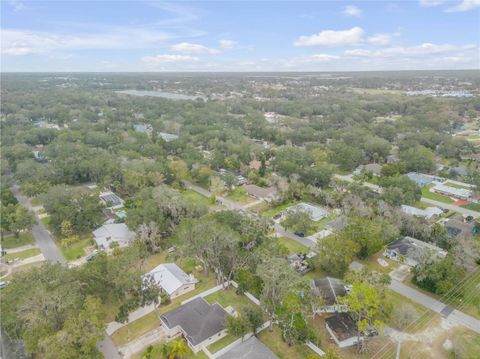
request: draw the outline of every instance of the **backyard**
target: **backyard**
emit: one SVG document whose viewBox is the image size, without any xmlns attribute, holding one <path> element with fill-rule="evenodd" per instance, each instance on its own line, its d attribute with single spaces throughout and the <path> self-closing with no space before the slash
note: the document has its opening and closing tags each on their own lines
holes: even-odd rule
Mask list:
<svg viewBox="0 0 480 359">
<path fill-rule="evenodd" d="M 277 239 L 277 243 L 284 247 L 288 250 L 289 254 L 308 253 L 309 249 L 305 246 L 291 239 L 285 237 L 281 237 Z"/>
<path fill-rule="evenodd" d="M 281 359 L 296 359 L 315 358 L 319 357 L 310 349 L 306 345 L 302 344 L 298 344 L 290 346 L 282 340 L 282 334 L 280 329 L 276 325 L 271 332 L 268 328 L 259 333 L 258 338 L 264 344 L 271 350 Z"/>
</svg>

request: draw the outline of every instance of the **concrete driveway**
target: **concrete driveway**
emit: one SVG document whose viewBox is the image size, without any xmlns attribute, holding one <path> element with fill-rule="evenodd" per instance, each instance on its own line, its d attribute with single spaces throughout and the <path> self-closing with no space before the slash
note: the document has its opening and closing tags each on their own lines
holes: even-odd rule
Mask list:
<svg viewBox="0 0 480 359">
<path fill-rule="evenodd" d="M 150 345 L 156 344 L 166 340 L 168 336 L 164 328 L 161 326 L 128 343 L 118 348 L 122 358 L 126 359 L 130 358 L 136 354 L 141 352 Z"/>
</svg>

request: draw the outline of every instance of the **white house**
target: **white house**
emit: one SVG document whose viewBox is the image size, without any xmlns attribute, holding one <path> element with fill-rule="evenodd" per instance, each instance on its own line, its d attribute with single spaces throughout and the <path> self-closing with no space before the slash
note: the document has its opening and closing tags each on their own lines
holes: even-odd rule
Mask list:
<svg viewBox="0 0 480 359">
<path fill-rule="evenodd" d="M 103 248 L 109 251 L 111 243 L 118 243 L 120 247 L 128 246 L 135 236 L 135 233 L 129 230 L 125 223 L 114 223 L 112 224 L 105 224 L 101 227 L 93 231 L 94 239 L 98 246 Z"/>
<path fill-rule="evenodd" d="M 330 212 L 321 207 L 306 203 L 302 202 L 288 208 L 287 211 L 293 211 L 298 210 L 308 214 L 311 220 L 316 222 L 321 220 L 326 217 L 330 214 Z"/>
<path fill-rule="evenodd" d="M 465 200 L 469 199 L 472 195 L 472 191 L 468 189 L 464 188 L 458 188 L 442 184 L 438 184 L 431 188 L 431 191 L 444 195 L 456 198 Z"/>
<path fill-rule="evenodd" d="M 152 278 L 165 294 L 166 294 L 172 299 L 184 294 L 194 289 L 196 284 L 198 281 L 192 274 L 188 275 L 178 266 L 174 263 L 167 263 L 159 265 L 145 275 Z"/>
<path fill-rule="evenodd" d="M 401 208 L 402 212 L 403 212 L 410 215 L 418 217 L 422 217 L 429 220 L 429 219 L 440 216 L 443 212 L 443 210 L 437 207 L 428 207 L 424 209 L 421 209 L 414 207 L 406 205 L 402 205 Z"/>
</svg>

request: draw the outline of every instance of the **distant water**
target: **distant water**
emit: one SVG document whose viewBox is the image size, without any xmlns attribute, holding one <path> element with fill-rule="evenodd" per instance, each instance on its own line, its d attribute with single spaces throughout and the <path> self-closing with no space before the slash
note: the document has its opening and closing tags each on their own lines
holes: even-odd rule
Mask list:
<svg viewBox="0 0 480 359">
<path fill-rule="evenodd" d="M 115 91 L 117 93 L 130 95 L 144 97 L 144 96 L 159 97 L 176 100 L 196 100 L 197 98 L 201 98 L 201 96 L 194 96 L 175 93 L 157 91 L 137 90 L 131 89 L 133 90 L 129 90 Z"/>
</svg>

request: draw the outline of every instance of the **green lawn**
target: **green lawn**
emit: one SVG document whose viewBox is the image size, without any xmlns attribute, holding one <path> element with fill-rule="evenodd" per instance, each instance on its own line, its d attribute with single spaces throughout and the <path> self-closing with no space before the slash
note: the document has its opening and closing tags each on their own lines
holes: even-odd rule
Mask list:
<svg viewBox="0 0 480 359">
<path fill-rule="evenodd" d="M 208 197 L 204 196 L 201 194 L 190 189 L 188 189 L 182 192 L 182 196 L 188 200 L 193 204 L 196 205 L 202 205 L 207 207 L 211 205 L 210 199 Z"/>
<path fill-rule="evenodd" d="M 291 239 L 285 237 L 281 237 L 277 239 L 277 240 L 279 244 L 287 248 L 287 249 L 290 254 L 303 253 L 308 253 L 309 249 L 305 246 Z"/>
<path fill-rule="evenodd" d="M 211 304 L 218 303 L 224 308 L 230 306 L 234 307 L 238 311 L 240 311 L 242 306 L 247 306 L 254 305 L 246 296 L 236 294 L 235 290 L 236 289 L 232 287 L 226 290 L 221 290 L 207 296 L 203 298 Z"/>
<path fill-rule="evenodd" d="M 66 247 L 62 246 L 60 246 L 60 248 L 65 258 L 69 261 L 78 259 L 86 255 L 84 248 L 90 245 L 92 245 L 92 239 L 90 238 L 84 238 L 74 243 L 70 246 Z"/>
<path fill-rule="evenodd" d="M 24 233 L 20 234 L 17 238 L 15 235 L 11 235 L 4 237 L 3 241 L 1 243 L 3 248 L 6 249 L 10 249 L 22 246 L 33 244 L 35 243 L 35 240 L 31 232 L 27 232 L 29 233 Z"/>
<path fill-rule="evenodd" d="M 196 354 L 194 354 L 189 347 L 185 357 L 187 359 L 195 358 L 196 359 L 209 359 L 203 351 L 201 351 Z M 144 359 L 143 352 L 136 354 L 131 357 L 133 359 Z M 155 351 L 159 349 L 160 349 L 163 344 L 164 343 L 161 343 L 153 345 Z M 153 358 L 157 358 L 156 356 Z"/>
<path fill-rule="evenodd" d="M 419 201 L 418 201 L 412 206 L 420 209 L 425 209 L 432 206 L 431 204 L 425 202 Z"/>
<path fill-rule="evenodd" d="M 422 187 L 422 197 L 448 204 L 455 202 L 451 198 L 443 195 L 431 192 L 429 190 L 432 186 L 430 185 L 428 186 L 426 186 Z"/>
<path fill-rule="evenodd" d="M 282 339 L 281 330 L 277 326 L 273 326 L 273 331 L 270 332 L 268 328 L 262 331 L 258 336 L 259 340 L 267 346 L 271 350 L 281 359 L 304 359 L 308 357 L 311 358 L 320 358 L 313 351 L 303 344 L 299 344 L 291 346 L 287 345 Z"/>
<path fill-rule="evenodd" d="M 17 258 L 23 259 L 35 256 L 41 253 L 41 250 L 38 248 L 33 248 L 31 249 L 30 249 L 14 253 L 6 254 L 3 258 L 6 260 L 11 260 Z"/>
<path fill-rule="evenodd" d="M 471 203 L 466 205 L 460 206 L 463 208 L 469 209 L 471 210 L 480 212 L 480 203 Z"/>
<path fill-rule="evenodd" d="M 207 348 L 212 354 L 216 352 L 230 344 L 240 338 L 227 334 L 226 336 L 214 343 L 208 346 Z"/>
<path fill-rule="evenodd" d="M 262 213 L 262 215 L 266 217 L 271 218 L 276 215 L 280 213 L 290 207 L 296 204 L 296 202 L 289 202 L 272 208 L 270 208 Z"/>
<path fill-rule="evenodd" d="M 46 217 L 39 220 L 44 224 L 44 226 L 48 229 L 49 229 L 49 225 L 50 217 Z"/>
<path fill-rule="evenodd" d="M 166 305 L 162 305 L 157 309 L 150 313 L 132 322 L 116 331 L 111 337 L 116 345 L 122 345 L 154 329 L 160 325 L 158 317 L 162 314 L 180 305 L 184 301 L 206 290 L 215 286 L 215 277 L 211 274 L 207 277 L 199 273 L 194 273 L 199 282 L 194 290 L 183 295 Z"/>
<path fill-rule="evenodd" d="M 31 205 L 35 207 L 42 205 L 42 204 L 39 199 L 38 197 L 33 197 L 35 198 L 31 198 L 30 201 Z"/>
<path fill-rule="evenodd" d="M 224 198 L 226 198 L 232 201 L 242 204 L 247 204 L 252 202 L 256 200 L 255 199 L 247 194 L 244 188 L 242 187 L 237 187 L 232 191 Z"/>
</svg>

